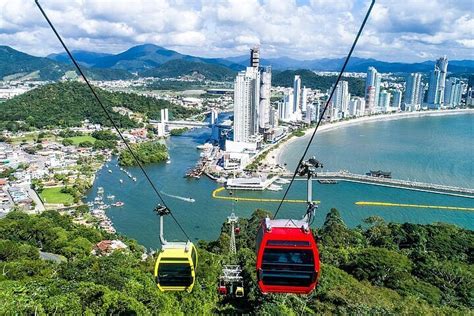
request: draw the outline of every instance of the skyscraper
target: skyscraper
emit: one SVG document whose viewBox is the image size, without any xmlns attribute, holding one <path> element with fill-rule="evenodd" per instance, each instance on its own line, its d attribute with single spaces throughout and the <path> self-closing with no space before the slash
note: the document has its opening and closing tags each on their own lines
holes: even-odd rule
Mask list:
<svg viewBox="0 0 474 316">
<path fill-rule="evenodd" d="M 379 108 L 380 108 L 382 112 L 386 112 L 390 111 L 390 105 L 391 93 L 385 90 L 380 93 Z"/>
<path fill-rule="evenodd" d="M 406 83 L 406 87 L 405 96 L 404 100 L 405 110 L 408 110 L 408 108 L 413 111 L 419 109 L 424 99 L 420 99 L 421 89 L 421 73 L 411 73 L 408 77 Z"/>
<path fill-rule="evenodd" d="M 300 108 L 301 102 L 301 79 L 299 75 L 295 75 L 294 79 L 293 94 L 294 98 L 293 105 L 293 113 L 295 113 L 299 111 L 301 111 L 301 106 Z"/>
<path fill-rule="evenodd" d="M 366 83 L 365 90 L 366 106 L 370 113 L 377 107 L 380 105 L 378 105 L 380 90 L 381 80 L 381 76 L 379 72 L 373 67 L 369 67 L 367 73 Z M 373 86 L 373 92 L 373 98 L 369 93 L 369 89 L 370 91 Z"/>
<path fill-rule="evenodd" d="M 258 132 L 258 121 L 257 116 L 259 101 L 259 92 L 260 74 L 257 67 L 247 67 L 247 69 L 238 73 L 234 82 L 234 142 L 250 142 L 254 136 L 255 137 Z"/>
<path fill-rule="evenodd" d="M 461 103 L 462 92 L 463 88 L 462 86 L 463 82 L 460 79 L 452 77 L 452 78 L 447 79 L 446 83 L 445 92 L 445 105 L 448 106 L 452 107 L 459 106 Z"/>
<path fill-rule="evenodd" d="M 259 118 L 259 126 L 260 130 L 264 130 L 270 128 L 270 117 L 271 101 L 270 103 L 271 95 L 271 67 L 259 67 L 260 77 L 260 97 L 258 114 Z"/>
<path fill-rule="evenodd" d="M 278 113 L 279 115 L 279 119 L 282 120 L 290 120 L 292 114 L 293 108 L 293 103 L 294 99 L 293 94 L 293 90 L 290 88 L 284 91 L 284 94 L 283 101 L 279 103 Z"/>
<path fill-rule="evenodd" d="M 271 67 L 260 67 L 259 58 L 259 47 L 253 47 L 250 52 L 250 66 L 244 71 L 239 72 L 234 82 L 234 141 L 239 142 L 251 142 L 256 141 L 257 137 L 260 133 L 264 133 L 266 129 L 270 128 L 271 114 L 271 105 L 270 101 L 271 93 Z"/>
<path fill-rule="evenodd" d="M 427 103 L 429 108 L 438 108 L 444 104 L 444 94 L 446 77 L 447 71 L 448 61 L 446 56 L 438 59 L 434 67 L 434 70 L 431 72 L 430 77 Z"/>
<path fill-rule="evenodd" d="M 346 81 L 339 81 L 339 82 L 335 90 L 331 101 L 331 105 L 333 108 L 334 114 L 339 118 L 346 117 L 348 114 L 348 109 L 349 105 L 350 97 L 348 86 L 348 82 Z"/>
<path fill-rule="evenodd" d="M 402 93 L 401 90 L 397 89 L 393 91 L 393 94 L 392 107 L 397 110 L 400 110 L 401 108 Z"/>
</svg>

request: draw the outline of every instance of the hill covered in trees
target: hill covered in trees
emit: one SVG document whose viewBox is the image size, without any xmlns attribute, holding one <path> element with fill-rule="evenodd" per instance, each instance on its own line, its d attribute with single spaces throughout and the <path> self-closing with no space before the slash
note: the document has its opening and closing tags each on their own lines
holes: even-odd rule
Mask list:
<svg viewBox="0 0 474 316">
<path fill-rule="evenodd" d="M 75 224 L 66 216 L 50 211 L 34 216 L 13 211 L 0 221 L 0 314 L 141 314 L 177 314 L 198 315 L 223 312 L 275 315 L 340 314 L 406 314 L 463 315 L 473 313 L 473 292 L 474 285 L 473 256 L 474 233 L 451 225 L 443 224 L 423 225 L 386 223 L 379 218 L 368 218 L 363 228 L 348 229 L 335 209 L 327 214 L 325 223 L 317 233 L 320 237 L 320 248 L 323 265 L 319 285 L 313 293 L 307 296 L 285 295 L 262 295 L 255 284 L 255 234 L 260 221 L 267 213 L 259 210 L 248 219 L 240 219 L 241 232 L 237 237 L 238 255 L 233 259 L 242 265 L 246 293 L 243 299 L 222 298 L 217 293 L 217 281 L 222 263 L 228 262 L 229 224 L 223 224 L 219 240 L 198 243 L 199 262 L 196 285 L 191 293 L 161 293 L 155 286 L 152 274 L 153 258 L 142 259 L 144 248 L 132 240 Z M 109 256 L 96 256 L 91 254 L 92 246 L 101 240 L 119 238 L 128 245 L 128 250 L 115 252 Z M 39 249 L 45 252 L 65 256 L 65 260 L 55 261 L 40 259 Z"/>
<path fill-rule="evenodd" d="M 86 85 L 78 82 L 62 82 L 43 86 L 16 97 L 0 104 L 0 128 L 5 127 L 11 130 L 19 127 L 16 121 L 24 121 L 27 127 L 43 128 L 48 127 L 66 127 L 79 126 L 82 120 L 87 119 L 92 123 L 99 123 L 110 127 L 110 122 Z M 160 119 L 160 109 L 169 108 L 171 118 L 180 119 L 195 114 L 195 111 L 173 104 L 168 101 L 138 95 L 133 93 L 115 92 L 106 91 L 99 88 L 94 88 L 111 114 L 115 122 L 121 127 L 135 127 L 137 123 L 128 118 L 112 111 L 112 107 L 124 107 L 135 112 L 141 113 L 152 119 Z"/>
<path fill-rule="evenodd" d="M 303 86 L 314 89 L 319 89 L 323 92 L 331 88 L 335 81 L 336 83 L 337 76 L 324 76 L 318 75 L 312 71 L 305 69 L 298 70 L 275 71 L 272 77 L 272 85 L 274 86 L 293 87 L 294 77 L 296 75 L 300 75 Z M 342 80 L 348 81 L 349 88 L 349 92 L 354 96 L 364 96 L 365 82 L 363 78 L 346 77 L 342 77 L 341 81 Z"/>
<path fill-rule="evenodd" d="M 173 78 L 192 75 L 195 76 L 201 76 L 208 80 L 219 81 L 232 81 L 236 74 L 236 72 L 228 68 L 221 65 L 176 59 L 177 60 L 172 60 L 165 63 L 156 68 L 149 69 L 139 74 L 144 77 Z"/>
<path fill-rule="evenodd" d="M 16 50 L 7 46 L 0 46 L 0 79 L 5 77 L 16 78 L 27 78 L 38 80 L 59 80 L 69 72 L 75 73 L 75 68 L 71 64 L 55 61 L 48 58 L 33 56 Z M 134 76 L 129 72 L 117 69 L 95 69 L 85 68 L 84 70 L 87 76 L 94 80 L 107 80 L 128 79 Z"/>
</svg>

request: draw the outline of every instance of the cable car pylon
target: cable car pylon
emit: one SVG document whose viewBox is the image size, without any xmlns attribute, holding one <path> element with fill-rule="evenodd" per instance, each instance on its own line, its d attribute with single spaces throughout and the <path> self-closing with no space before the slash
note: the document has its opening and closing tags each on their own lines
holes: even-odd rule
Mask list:
<svg viewBox="0 0 474 316">
<path fill-rule="evenodd" d="M 219 276 L 218 293 L 224 296 L 233 296 L 239 298 L 244 296 L 243 278 L 241 275 L 242 270 L 240 265 L 234 264 L 227 265 L 223 265 L 220 277 Z M 239 228 L 235 226 L 237 225 L 239 219 L 233 211 L 230 216 L 227 217 L 227 223 L 230 224 L 231 234 L 230 232 L 229 252 L 231 259 L 231 261 L 235 260 L 236 250 L 236 239 L 235 234 L 239 232 Z"/>
</svg>

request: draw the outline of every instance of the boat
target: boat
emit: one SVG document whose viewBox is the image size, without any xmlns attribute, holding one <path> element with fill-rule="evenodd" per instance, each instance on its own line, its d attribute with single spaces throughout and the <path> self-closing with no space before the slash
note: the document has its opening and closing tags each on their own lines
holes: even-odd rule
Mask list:
<svg viewBox="0 0 474 316">
<path fill-rule="evenodd" d="M 118 180 L 120 181 L 118 182 L 123 183 L 123 180 L 121 179 Z"/>
<path fill-rule="evenodd" d="M 124 171 L 124 170 L 121 166 L 120 171 Z"/>
<path fill-rule="evenodd" d="M 219 183 L 224 183 L 228 180 L 226 178 L 222 177 L 218 178 L 216 181 Z"/>
<path fill-rule="evenodd" d="M 117 203 L 112 204 L 112 206 L 119 207 L 123 206 L 124 204 L 124 202 L 120 201 L 115 202 Z"/>
<path fill-rule="evenodd" d="M 213 145 L 209 143 L 204 143 L 206 144 L 198 145 L 195 147 L 200 150 L 206 149 L 210 149 L 214 146 Z"/>
<path fill-rule="evenodd" d="M 138 180 L 136 179 L 138 178 L 134 177 L 131 179 L 135 182 Z"/>
<path fill-rule="evenodd" d="M 171 160 L 169 159 L 165 162 L 168 164 L 172 163 L 171 162 Z"/>
<path fill-rule="evenodd" d="M 279 184 L 289 184 L 290 182 L 289 180 L 281 178 L 280 178 L 275 181 L 275 182 Z"/>
<path fill-rule="evenodd" d="M 104 188 L 102 187 L 98 187 L 97 193 L 99 194 L 103 194 L 104 192 Z"/>
<path fill-rule="evenodd" d="M 317 183 L 324 184 L 337 184 L 337 181 L 332 179 L 321 179 L 317 180 L 319 182 Z"/>
<path fill-rule="evenodd" d="M 115 195 L 107 195 L 107 198 L 112 200 L 115 199 Z"/>
<path fill-rule="evenodd" d="M 267 189 L 267 190 L 272 191 L 279 191 L 283 189 L 282 187 L 274 184 L 271 184 Z"/>
<path fill-rule="evenodd" d="M 107 167 L 105 168 L 109 168 L 108 164 L 104 165 Z"/>
<path fill-rule="evenodd" d="M 112 173 L 112 170 L 108 169 L 108 172 L 111 173 Z"/>
</svg>

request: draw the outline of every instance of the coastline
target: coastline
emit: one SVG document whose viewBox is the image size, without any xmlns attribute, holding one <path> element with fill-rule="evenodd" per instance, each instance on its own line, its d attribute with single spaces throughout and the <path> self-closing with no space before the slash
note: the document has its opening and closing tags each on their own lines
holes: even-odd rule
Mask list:
<svg viewBox="0 0 474 316">
<path fill-rule="evenodd" d="M 318 133 L 326 132 L 346 127 L 367 123 L 379 121 L 386 121 L 402 119 L 415 118 L 427 116 L 440 116 L 451 115 L 474 114 L 474 109 L 455 109 L 453 110 L 434 110 L 411 112 L 404 112 L 367 116 L 331 123 L 322 124 L 318 129 Z M 314 128 L 311 128 L 305 131 L 305 135 L 300 137 L 293 137 L 284 142 L 280 143 L 280 146 L 271 150 L 263 161 L 264 164 L 271 165 L 281 164 L 282 160 L 280 158 L 282 154 L 286 149 L 288 145 L 299 139 L 303 139 L 309 137 L 314 132 Z"/>
</svg>

